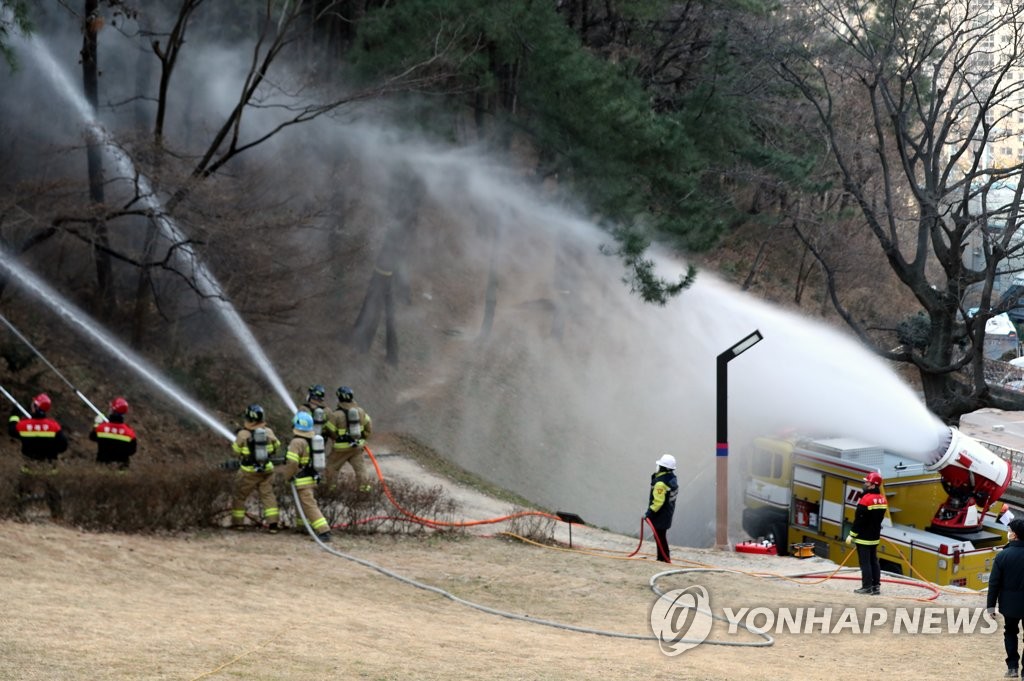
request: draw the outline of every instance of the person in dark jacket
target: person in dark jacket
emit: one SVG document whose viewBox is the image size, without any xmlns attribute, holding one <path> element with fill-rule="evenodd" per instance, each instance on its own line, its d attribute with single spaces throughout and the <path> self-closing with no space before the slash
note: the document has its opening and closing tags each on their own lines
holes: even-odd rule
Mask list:
<svg viewBox="0 0 1024 681">
<path fill-rule="evenodd" d="M 1009 522 L 1008 544 L 995 558 L 989 581 L 987 596 L 987 607 L 990 614 L 994 613 L 998 602 L 998 611 L 1004 618 L 1004 644 L 1007 668 L 1006 677 L 1017 677 L 1020 659 L 1018 649 L 1020 624 L 1024 615 L 1024 519 L 1014 519 Z"/>
<path fill-rule="evenodd" d="M 59 455 L 67 449 L 68 443 L 65 433 L 58 422 L 49 416 L 53 402 L 47 394 L 41 393 L 32 399 L 29 418 L 23 418 L 16 412 L 11 415 L 8 422 L 8 432 L 10 436 L 20 440 L 23 457 L 29 462 L 41 462 L 52 466 L 56 464 Z"/>
<path fill-rule="evenodd" d="M 20 441 L 23 460 L 18 486 L 20 495 L 24 500 L 41 496 L 45 499 L 54 520 L 62 517 L 62 503 L 60 491 L 53 479 L 59 455 L 67 450 L 68 444 L 67 437 L 60 424 L 49 415 L 52 407 L 52 400 L 47 394 L 41 393 L 32 399 L 29 418 L 22 418 L 17 412 L 11 415 L 8 422 L 8 434 Z"/>
<path fill-rule="evenodd" d="M 666 531 L 671 527 L 676 499 L 678 492 L 678 482 L 675 474 L 676 464 L 675 458 L 671 455 L 665 454 L 657 460 L 658 471 L 651 475 L 651 486 L 648 505 L 645 516 L 653 529 L 655 535 L 658 561 L 670 563 L 670 554 Z"/>
<path fill-rule="evenodd" d="M 125 416 L 129 409 L 128 402 L 122 397 L 117 397 L 110 403 L 110 411 L 106 418 L 98 416 L 94 428 L 89 434 L 89 439 L 97 443 L 97 463 L 113 465 L 123 470 L 128 468 L 130 459 L 137 451 L 137 437 L 133 428 L 125 423 Z"/>
<path fill-rule="evenodd" d="M 881 570 L 877 552 L 880 541 L 881 528 L 888 510 L 887 500 L 880 490 L 883 480 L 879 473 L 873 471 L 864 478 L 863 492 L 857 506 L 852 527 L 846 539 L 846 543 L 856 545 L 862 580 L 862 588 L 856 589 L 854 593 L 876 595 L 880 594 L 880 586 Z"/>
</svg>

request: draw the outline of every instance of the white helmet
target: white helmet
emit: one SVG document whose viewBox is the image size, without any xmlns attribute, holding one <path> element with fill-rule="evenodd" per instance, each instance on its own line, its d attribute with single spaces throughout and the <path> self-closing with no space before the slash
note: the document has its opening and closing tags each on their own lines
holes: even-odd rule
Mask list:
<svg viewBox="0 0 1024 681">
<path fill-rule="evenodd" d="M 659 466 L 667 468 L 675 471 L 677 465 L 675 457 L 669 454 L 665 454 L 658 459 L 656 463 Z"/>
</svg>

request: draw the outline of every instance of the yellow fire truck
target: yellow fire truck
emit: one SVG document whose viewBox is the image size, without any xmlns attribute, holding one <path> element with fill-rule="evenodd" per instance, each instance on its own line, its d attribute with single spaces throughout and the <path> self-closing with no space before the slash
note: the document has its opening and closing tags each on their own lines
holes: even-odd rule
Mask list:
<svg viewBox="0 0 1024 681">
<path fill-rule="evenodd" d="M 750 457 L 743 518 L 743 529 L 754 538 L 774 537 L 779 553 L 785 555 L 792 544 L 813 545 L 814 554 L 840 563 L 851 548 L 845 544 L 867 472 L 876 471 L 885 479 L 882 490 L 889 502 L 890 514 L 883 526 L 879 555 L 883 570 L 934 582 L 980 589 L 986 586 L 997 547 L 1006 543 L 1007 529 L 990 510 L 1011 481 L 1011 465 L 972 438 L 951 427 L 945 443 L 924 462 L 849 438 L 804 439 L 763 437 L 755 440 Z M 856 552 L 846 564 L 857 566 Z"/>
</svg>

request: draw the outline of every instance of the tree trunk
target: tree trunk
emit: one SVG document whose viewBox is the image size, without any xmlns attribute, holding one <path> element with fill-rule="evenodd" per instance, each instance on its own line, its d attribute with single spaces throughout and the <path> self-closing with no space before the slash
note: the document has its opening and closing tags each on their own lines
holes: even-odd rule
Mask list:
<svg viewBox="0 0 1024 681">
<path fill-rule="evenodd" d="M 396 201 L 399 213 L 396 222 L 389 231 L 381 248 L 365 298 L 352 330 L 351 343 L 362 353 L 368 352 L 372 345 L 383 312 L 385 318 L 386 344 L 386 359 L 389 364 L 398 364 L 398 333 L 395 318 L 394 274 L 402 269 L 406 246 L 410 242 L 416 224 L 422 193 L 417 180 L 411 179 L 405 181 L 399 180 L 395 185 L 402 188 L 404 200 Z"/>
<path fill-rule="evenodd" d="M 102 144 L 96 135 L 90 133 L 87 142 L 87 156 L 90 200 L 94 204 L 95 216 L 93 220 L 94 238 L 94 256 L 97 276 L 98 296 L 97 312 L 114 308 L 111 259 L 108 254 L 109 242 L 106 223 L 102 216 L 105 201 L 103 173 Z M 98 111 L 98 54 L 97 35 L 103 24 L 99 11 L 99 0 L 86 0 L 83 46 L 81 52 L 85 96 L 94 113 Z"/>
</svg>

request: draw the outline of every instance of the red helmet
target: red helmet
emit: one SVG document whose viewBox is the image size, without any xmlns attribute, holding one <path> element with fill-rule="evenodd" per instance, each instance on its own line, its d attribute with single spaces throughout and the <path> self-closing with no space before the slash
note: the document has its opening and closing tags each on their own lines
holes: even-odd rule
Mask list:
<svg viewBox="0 0 1024 681">
<path fill-rule="evenodd" d="M 875 485 L 879 486 L 882 484 L 883 480 L 882 476 L 876 471 L 872 471 L 864 478 L 864 482 L 865 482 L 871 485 Z"/>
<path fill-rule="evenodd" d="M 124 415 L 128 412 L 129 406 L 127 401 L 122 397 L 118 397 L 111 400 L 110 407 L 113 412 Z"/>
<path fill-rule="evenodd" d="M 46 393 L 42 393 L 33 398 L 31 405 L 33 410 L 39 410 L 37 411 L 47 412 L 51 409 L 52 403 L 51 399 Z"/>
</svg>

